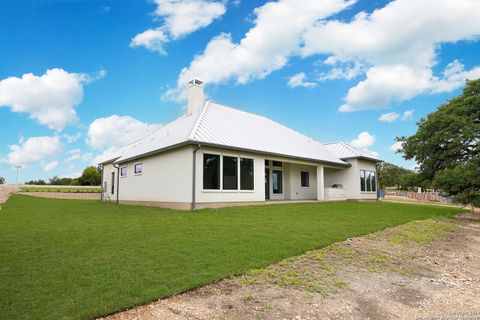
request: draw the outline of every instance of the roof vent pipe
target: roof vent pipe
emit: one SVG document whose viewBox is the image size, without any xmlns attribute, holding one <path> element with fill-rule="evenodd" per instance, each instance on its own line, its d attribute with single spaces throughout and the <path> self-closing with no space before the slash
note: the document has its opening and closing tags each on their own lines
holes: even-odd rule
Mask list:
<svg viewBox="0 0 480 320">
<path fill-rule="evenodd" d="M 199 112 L 202 110 L 204 103 L 204 82 L 198 79 L 192 79 L 192 80 L 188 82 L 188 114 L 191 114 Z"/>
</svg>

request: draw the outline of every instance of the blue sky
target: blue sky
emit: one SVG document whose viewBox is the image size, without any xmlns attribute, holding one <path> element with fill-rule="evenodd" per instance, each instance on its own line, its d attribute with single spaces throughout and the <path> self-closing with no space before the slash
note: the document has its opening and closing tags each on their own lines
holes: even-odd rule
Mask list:
<svg viewBox="0 0 480 320">
<path fill-rule="evenodd" d="M 207 82 L 206 92 L 211 100 L 266 116 L 323 142 L 342 140 L 379 154 L 382 159 L 410 168 L 415 165 L 395 153 L 395 136 L 414 134 L 417 121 L 460 92 L 466 79 L 479 79 L 480 22 L 476 16 L 480 9 L 480 3 L 474 0 L 440 1 L 302 0 L 257 1 L 159 0 L 152 1 L 136 0 L 48 0 L 26 1 L 4 0 L 0 2 L 0 159 L 0 174 L 11 183 L 15 182 L 14 164 L 22 165 L 20 180 L 47 179 L 55 175 L 74 177 L 102 155 L 142 137 L 185 112 L 184 84 L 190 77 L 199 77 Z"/>
</svg>

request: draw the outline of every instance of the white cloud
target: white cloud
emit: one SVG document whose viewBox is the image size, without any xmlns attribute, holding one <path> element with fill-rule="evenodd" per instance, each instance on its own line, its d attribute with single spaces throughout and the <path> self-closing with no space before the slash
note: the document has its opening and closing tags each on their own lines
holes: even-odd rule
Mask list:
<svg viewBox="0 0 480 320">
<path fill-rule="evenodd" d="M 81 150 L 77 148 L 78 149 L 73 149 L 68 151 L 68 155 L 69 155 L 65 160 L 66 163 L 81 159 Z"/>
<path fill-rule="evenodd" d="M 74 135 L 70 135 L 66 134 L 63 135 L 65 139 L 66 139 L 68 143 L 72 143 L 76 142 L 81 136 L 81 133 L 79 132 Z"/>
<path fill-rule="evenodd" d="M 118 153 L 121 147 L 125 146 L 141 139 L 147 136 L 160 128 L 161 124 L 148 124 L 129 116 L 123 116 L 113 115 L 109 117 L 99 118 L 93 121 L 89 127 L 86 142 L 93 148 L 102 150 L 101 154 L 94 157 L 93 155 L 87 153 L 82 156 L 82 161 L 92 161 L 92 164 L 96 164 Z"/>
<path fill-rule="evenodd" d="M 301 73 L 296 74 L 291 77 L 288 82 L 288 86 L 292 88 L 298 87 L 302 87 L 311 88 L 316 86 L 317 85 L 313 82 L 306 81 L 306 77 L 305 73 L 301 72 Z"/>
<path fill-rule="evenodd" d="M 212 39 L 207 45 L 203 53 L 196 56 L 187 68 L 183 69 L 178 77 L 177 88 L 168 91 L 163 98 L 170 98 L 181 93 L 186 83 L 192 78 L 200 78 L 209 83 L 221 83 L 232 79 L 241 84 L 246 83 L 254 79 L 260 79 L 279 69 L 283 68 L 291 56 L 295 55 L 299 52 L 304 33 L 318 21 L 332 15 L 353 4 L 355 1 L 335 0 L 303 0 L 300 6 L 297 0 L 281 0 L 277 2 L 269 2 L 254 10 L 255 17 L 253 26 L 238 43 L 234 43 L 230 34 L 222 34 Z"/>
<path fill-rule="evenodd" d="M 371 67 L 367 72 L 366 79 L 360 82 L 354 87 L 349 90 L 345 99 L 346 103 L 339 108 L 340 111 L 345 112 L 355 111 L 369 109 L 381 109 L 393 102 L 400 102 L 410 99 L 427 90 L 431 87 L 432 74 L 430 69 L 418 69 L 402 65 Z"/>
<path fill-rule="evenodd" d="M 397 151 L 401 150 L 403 144 L 401 143 L 403 142 L 396 142 L 390 146 L 389 149 L 390 151 L 395 152 L 399 152 Z"/>
<path fill-rule="evenodd" d="M 74 122 L 77 118 L 75 107 L 83 101 L 83 84 L 93 81 L 105 75 L 105 71 L 100 71 L 98 75 L 91 76 L 84 74 L 70 73 L 62 69 L 55 68 L 47 70 L 45 74 L 38 76 L 31 73 L 25 74 L 20 78 L 16 77 L 10 77 L 0 81 L 0 106 L 10 107 L 13 112 L 24 112 L 29 113 L 30 117 L 36 120 L 41 124 L 58 131 L 62 130 L 67 124 Z"/>
<path fill-rule="evenodd" d="M 130 46 L 134 47 L 139 46 L 143 46 L 149 50 L 158 52 L 162 54 L 166 53 L 163 47 L 166 42 L 168 42 L 168 37 L 162 28 L 158 28 L 156 29 L 149 29 L 135 36 L 132 40 Z"/>
<path fill-rule="evenodd" d="M 400 119 L 400 120 L 405 121 L 409 120 L 412 118 L 414 111 L 415 110 L 406 110 L 401 116 L 399 113 L 393 112 L 386 113 L 381 115 L 378 119 L 379 121 L 391 123 L 395 122 Z"/>
<path fill-rule="evenodd" d="M 54 169 L 58 166 L 59 162 L 56 160 L 50 162 L 49 163 L 44 166 L 43 165 L 43 170 L 44 172 L 48 172 Z"/>
<path fill-rule="evenodd" d="M 330 55 L 326 62 L 334 64 L 338 61 L 359 61 L 370 66 L 365 79 L 349 90 L 345 103 L 339 110 L 344 111 L 352 111 L 382 108 L 393 102 L 402 102 L 423 93 L 431 93 L 451 91 L 461 86 L 466 78 L 475 79 L 480 77 L 480 66 L 466 72 L 455 61 L 443 76 L 442 80 L 432 75 L 432 68 L 437 62 L 436 55 L 441 43 L 452 43 L 462 40 L 478 39 L 480 27 L 476 14 L 480 9 L 480 2 L 474 0 L 444 1 L 432 0 L 397 0 L 389 2 L 385 7 L 376 10 L 370 14 L 361 11 L 351 22 L 331 21 L 319 23 L 308 30 L 305 36 L 305 44 L 302 50 L 303 56 L 322 54 Z"/>
<path fill-rule="evenodd" d="M 322 72 L 318 77 L 318 81 L 326 81 L 342 79 L 351 80 L 358 76 L 364 72 L 365 66 L 358 61 L 356 61 L 351 64 L 346 63 L 345 66 L 335 67 L 326 72 Z M 328 65 L 336 64 L 336 62 L 333 62 L 333 59 L 329 60 L 329 58 L 327 58 L 324 63 Z"/>
<path fill-rule="evenodd" d="M 370 134 L 366 131 L 364 131 L 359 134 L 356 139 L 353 140 L 349 143 L 353 146 L 361 149 L 366 150 L 371 146 L 373 145 L 376 139 L 376 137 L 375 136 Z"/>
<path fill-rule="evenodd" d="M 136 141 L 159 129 L 162 126 L 158 124 L 148 124 L 138 120 L 130 116 L 123 116 L 113 115 L 109 117 L 98 118 L 90 124 L 88 131 L 87 143 L 94 148 L 99 149 L 113 147 L 121 147 Z"/>
<path fill-rule="evenodd" d="M 156 17 L 162 17 L 164 22 L 161 27 L 154 29 L 149 29 L 144 32 L 137 35 L 133 38 L 130 45 L 133 47 L 138 46 L 143 46 L 150 50 L 159 52 L 165 54 L 163 47 L 166 42 L 180 38 L 197 30 L 205 27 L 211 24 L 213 20 L 221 16 L 227 11 L 224 3 L 220 2 L 204 0 L 155 0 L 157 7 L 154 13 Z"/>
<path fill-rule="evenodd" d="M 25 140 L 21 139 L 20 144 L 10 145 L 10 152 L 6 158 L 6 162 L 13 165 L 26 165 L 34 163 L 43 160 L 60 152 L 61 150 L 61 142 L 59 137 L 55 136 L 52 137 L 48 136 L 43 136 L 39 137 L 32 137 Z"/>
<path fill-rule="evenodd" d="M 480 78 L 480 66 L 475 67 L 470 70 L 465 70 L 465 66 L 457 60 L 455 60 L 448 65 L 443 72 L 443 79 L 435 79 L 433 82 L 431 91 L 434 93 L 449 92 L 454 90 L 463 86 L 466 80 L 474 80 Z"/>
<path fill-rule="evenodd" d="M 81 157 L 82 162 L 90 162 L 93 158 L 93 154 L 89 152 L 82 154 L 82 159 Z"/>
<path fill-rule="evenodd" d="M 382 114 L 378 119 L 379 121 L 391 123 L 396 121 L 400 116 L 398 113 L 394 112 L 390 112 L 388 113 Z"/>
<path fill-rule="evenodd" d="M 406 121 L 411 119 L 413 115 L 414 111 L 415 110 L 408 110 L 404 112 L 401 118 L 402 121 Z"/>
<path fill-rule="evenodd" d="M 68 156 L 65 160 L 65 163 L 74 162 L 72 161 L 80 160 L 83 162 L 88 162 L 92 160 L 93 158 L 93 154 L 91 153 L 82 153 L 81 149 L 80 149 L 76 148 L 78 149 L 73 149 L 68 151 Z"/>
</svg>

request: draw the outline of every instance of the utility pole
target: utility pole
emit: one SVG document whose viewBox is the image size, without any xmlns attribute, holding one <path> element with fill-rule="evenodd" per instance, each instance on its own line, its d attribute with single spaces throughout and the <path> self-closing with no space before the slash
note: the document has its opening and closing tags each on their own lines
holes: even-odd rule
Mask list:
<svg viewBox="0 0 480 320">
<path fill-rule="evenodd" d="M 23 168 L 19 165 L 15 165 L 16 173 L 16 185 L 18 185 L 19 171 L 19 169 Z"/>
</svg>

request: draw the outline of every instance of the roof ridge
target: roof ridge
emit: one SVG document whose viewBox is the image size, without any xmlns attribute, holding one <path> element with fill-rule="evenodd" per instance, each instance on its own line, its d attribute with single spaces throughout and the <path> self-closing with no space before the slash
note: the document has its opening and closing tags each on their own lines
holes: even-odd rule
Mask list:
<svg viewBox="0 0 480 320">
<path fill-rule="evenodd" d="M 200 113 L 198 118 L 195 122 L 189 135 L 187 139 L 190 140 L 194 140 L 194 137 L 198 128 L 204 117 L 206 110 L 210 105 L 210 101 L 206 101 L 203 108 Z"/>
</svg>

